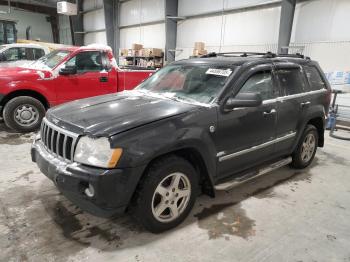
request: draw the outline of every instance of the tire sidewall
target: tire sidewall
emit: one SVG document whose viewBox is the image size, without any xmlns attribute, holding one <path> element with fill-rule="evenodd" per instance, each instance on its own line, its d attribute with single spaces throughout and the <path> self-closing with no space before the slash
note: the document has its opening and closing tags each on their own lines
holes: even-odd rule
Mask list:
<svg viewBox="0 0 350 262">
<path fill-rule="evenodd" d="M 185 160 L 179 160 L 175 162 L 169 162 L 159 168 L 150 171 L 147 178 L 144 182 L 143 189 L 138 201 L 137 206 L 136 219 L 148 230 L 154 233 L 159 233 L 169 229 L 175 227 L 181 223 L 188 215 L 192 209 L 195 202 L 196 197 L 198 193 L 198 180 L 196 172 L 194 168 Z M 166 223 L 158 221 L 154 216 L 152 210 L 152 202 L 154 193 L 157 187 L 162 180 L 171 173 L 175 173 L 180 172 L 187 176 L 190 182 L 191 186 L 191 195 L 188 203 L 186 208 L 180 216 L 174 220 Z"/>
<path fill-rule="evenodd" d="M 7 102 L 7 103 L 4 108 L 3 115 L 4 121 L 7 126 L 12 129 L 18 132 L 30 132 L 38 130 L 40 126 L 42 118 L 45 116 L 45 112 L 46 112 L 45 108 L 42 103 L 38 100 L 32 97 L 24 96 L 20 96 L 14 98 Z M 14 111 L 22 104 L 28 104 L 36 108 L 39 114 L 39 118 L 37 122 L 33 125 L 29 126 L 22 126 L 17 123 L 15 119 Z"/>
<path fill-rule="evenodd" d="M 293 155 L 293 158 L 294 166 L 298 168 L 304 168 L 310 165 L 313 160 L 317 150 L 318 144 L 318 139 L 319 139 L 317 130 L 314 126 L 310 125 L 308 125 L 305 130 L 302 136 L 301 137 L 298 147 L 296 151 Z M 302 160 L 301 155 L 302 151 L 303 143 L 307 135 L 309 134 L 311 133 L 314 135 L 315 139 L 315 148 L 313 153 L 312 156 L 309 161 L 305 162 Z"/>
</svg>

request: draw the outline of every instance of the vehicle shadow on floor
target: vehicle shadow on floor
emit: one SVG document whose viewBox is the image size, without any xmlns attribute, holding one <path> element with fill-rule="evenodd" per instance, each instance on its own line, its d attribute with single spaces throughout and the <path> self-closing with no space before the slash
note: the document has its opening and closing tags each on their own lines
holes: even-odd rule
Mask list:
<svg viewBox="0 0 350 262">
<path fill-rule="evenodd" d="M 240 202 L 252 196 L 259 198 L 267 198 L 276 197 L 272 187 L 282 183 L 289 183 L 299 181 L 311 181 L 311 175 L 308 171 L 317 165 L 318 160 L 316 157 L 313 163 L 309 168 L 302 170 L 295 170 L 285 167 L 266 175 L 237 186 L 231 190 L 218 192 L 215 199 L 209 197 L 204 195 L 198 197 L 195 207 L 187 219 L 177 228 L 161 234 L 151 234 L 138 225 L 132 217 L 127 214 L 121 217 L 109 219 L 98 218 L 84 212 L 72 204 L 61 195 L 56 196 L 55 199 L 40 197 L 40 201 L 51 218 L 51 222 L 58 226 L 60 232 L 64 238 L 70 240 L 82 248 L 90 246 L 100 250 L 107 251 L 130 248 L 137 246 L 141 246 L 168 236 L 178 230 L 184 229 L 193 223 L 197 223 L 199 228 L 207 231 L 209 239 L 213 239 L 223 237 L 228 241 L 229 235 L 238 236 L 247 239 L 255 234 L 254 227 L 256 222 L 247 216 L 241 206 Z"/>
</svg>

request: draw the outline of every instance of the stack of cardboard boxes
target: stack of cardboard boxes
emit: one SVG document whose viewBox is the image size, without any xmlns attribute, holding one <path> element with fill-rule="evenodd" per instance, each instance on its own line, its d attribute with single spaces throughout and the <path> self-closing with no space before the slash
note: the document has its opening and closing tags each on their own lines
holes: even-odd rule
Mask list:
<svg viewBox="0 0 350 262">
<path fill-rule="evenodd" d="M 158 68 L 163 66 L 163 50 L 158 48 L 144 48 L 142 44 L 133 44 L 131 49 L 120 49 L 120 59 L 119 64 L 121 65 L 136 66 L 143 67 L 156 67 Z"/>
<path fill-rule="evenodd" d="M 133 44 L 131 49 L 120 49 L 120 55 L 123 56 L 129 56 L 148 57 L 163 57 L 163 50 L 158 48 L 143 48 L 143 45 L 141 44 Z"/>
<path fill-rule="evenodd" d="M 198 56 L 205 55 L 207 54 L 207 50 L 205 50 L 205 43 L 203 42 L 195 42 L 195 43 L 193 51 L 193 56 Z"/>
</svg>

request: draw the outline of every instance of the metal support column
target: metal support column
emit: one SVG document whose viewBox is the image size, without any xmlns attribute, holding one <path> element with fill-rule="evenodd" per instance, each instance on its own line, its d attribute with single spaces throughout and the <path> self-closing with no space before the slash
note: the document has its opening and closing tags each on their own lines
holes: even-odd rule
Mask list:
<svg viewBox="0 0 350 262">
<path fill-rule="evenodd" d="M 107 45 L 111 47 L 113 50 L 114 55 L 117 57 L 119 48 L 119 34 L 118 23 L 119 5 L 119 1 L 117 0 L 103 0 L 103 4 L 105 20 L 105 28 L 107 43 Z"/>
<path fill-rule="evenodd" d="M 282 0 L 281 7 L 280 25 L 279 30 L 278 49 L 278 53 L 283 54 L 287 54 L 288 52 L 288 47 L 290 43 L 290 41 L 292 30 L 296 0 Z"/>
<path fill-rule="evenodd" d="M 83 0 L 76 0 L 78 14 L 75 16 L 70 16 L 71 25 L 72 33 L 72 43 L 75 45 L 80 46 L 84 45 L 84 37 L 83 18 Z"/>
<path fill-rule="evenodd" d="M 178 0 L 165 0 L 165 31 L 166 35 L 165 48 L 165 61 L 169 63 L 169 62 L 173 62 L 175 59 L 175 53 L 177 34 L 177 24 L 178 18 L 177 20 L 178 12 Z"/>
</svg>

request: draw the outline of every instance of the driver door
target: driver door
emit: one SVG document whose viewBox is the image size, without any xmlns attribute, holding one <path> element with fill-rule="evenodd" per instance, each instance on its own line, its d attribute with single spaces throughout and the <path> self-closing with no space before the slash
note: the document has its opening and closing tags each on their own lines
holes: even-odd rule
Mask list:
<svg viewBox="0 0 350 262">
<path fill-rule="evenodd" d="M 100 95 L 107 93 L 103 90 L 102 86 L 108 79 L 108 74 L 103 66 L 102 59 L 105 54 L 99 51 L 84 51 L 79 53 L 66 62 L 64 66 L 75 66 L 77 70 L 77 74 L 65 75 L 59 75 L 56 79 L 57 100 L 61 103 L 67 102 L 73 100 L 85 98 Z"/>
<path fill-rule="evenodd" d="M 277 112 L 277 107 L 275 99 L 277 96 L 277 91 L 274 84 L 272 73 L 272 67 L 268 65 L 256 67 L 242 75 L 235 90 L 239 89 L 238 93 L 260 93 L 263 100 L 263 104 L 257 107 L 236 108 L 229 112 L 219 112 L 218 118 L 217 139 L 217 148 L 218 168 L 217 173 L 220 179 L 247 169 L 259 163 L 267 160 L 273 153 L 273 141 L 275 137 L 275 131 Z"/>
</svg>

